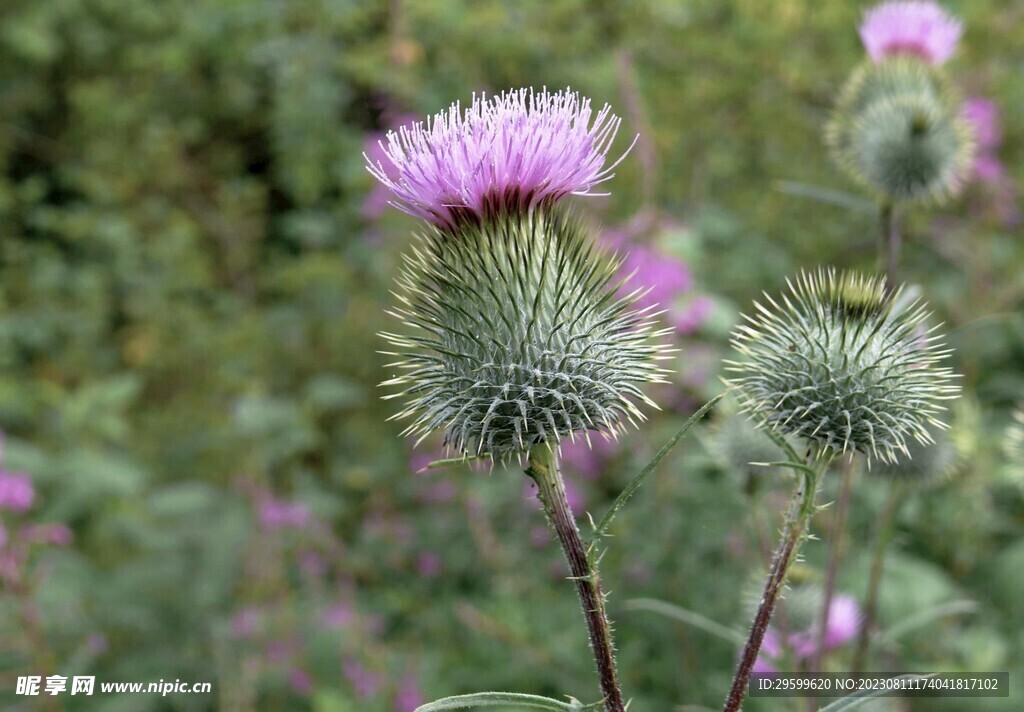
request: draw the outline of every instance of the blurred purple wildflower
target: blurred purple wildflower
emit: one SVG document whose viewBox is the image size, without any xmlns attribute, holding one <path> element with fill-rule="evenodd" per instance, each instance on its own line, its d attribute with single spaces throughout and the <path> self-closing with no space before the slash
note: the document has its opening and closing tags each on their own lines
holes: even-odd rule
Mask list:
<svg viewBox="0 0 1024 712">
<path fill-rule="evenodd" d="M 230 625 L 231 632 L 233 637 L 241 639 L 246 639 L 251 637 L 255 632 L 259 624 L 261 615 L 258 608 L 250 606 L 242 609 L 235 614 L 231 620 Z"/>
<path fill-rule="evenodd" d="M 962 32 L 962 24 L 936 3 L 929 0 L 895 0 L 877 5 L 866 13 L 859 29 L 860 36 L 870 58 L 877 63 L 899 54 L 912 54 L 933 65 L 941 65 L 953 55 Z"/>
<path fill-rule="evenodd" d="M 328 609 L 323 615 L 323 622 L 327 627 L 335 629 L 342 629 L 347 627 L 355 620 L 355 613 L 351 605 L 347 602 L 342 601 L 335 604 Z"/>
<path fill-rule="evenodd" d="M 277 529 L 290 528 L 301 529 L 306 527 L 310 519 L 310 512 L 308 506 L 304 504 L 278 499 L 272 496 L 267 496 L 260 504 L 259 516 L 260 522 L 264 529 Z"/>
<path fill-rule="evenodd" d="M 385 159 L 375 160 L 365 153 L 368 170 L 394 194 L 394 207 L 450 230 L 463 217 L 473 217 L 478 220 L 498 210 L 529 210 L 540 203 L 557 200 L 570 194 L 594 195 L 593 188 L 613 176 L 613 170 L 622 157 L 606 167 L 607 154 L 621 122 L 606 106 L 594 115 L 589 100 L 568 89 L 554 93 L 524 89 L 507 91 L 497 96 L 475 95 L 471 106 L 464 111 L 458 102 L 424 122 L 389 132 L 381 146 Z"/>
<path fill-rule="evenodd" d="M 296 694 L 303 696 L 307 696 L 313 692 L 313 681 L 309 673 L 301 667 L 293 667 L 289 674 L 289 685 Z"/>
<path fill-rule="evenodd" d="M 831 602 L 824 640 L 824 650 L 828 651 L 841 646 L 855 637 L 860 629 L 861 621 L 861 612 L 855 599 L 848 595 L 838 595 Z M 811 658 L 817 649 L 819 634 L 818 626 L 816 625 L 809 630 L 792 634 L 789 641 L 797 657 L 804 658 Z"/>
<path fill-rule="evenodd" d="M 971 97 L 964 102 L 962 109 L 962 116 L 972 128 L 977 146 L 973 167 L 974 178 L 979 182 L 996 184 L 1001 182 L 1005 175 L 1004 167 L 998 157 L 997 152 L 1002 143 L 1002 133 L 998 107 L 991 100 L 981 97 Z"/>
<path fill-rule="evenodd" d="M 382 681 L 381 677 L 369 670 L 358 661 L 354 659 L 348 659 L 343 664 L 343 671 L 358 696 L 363 699 L 369 698 L 375 696 L 381 687 Z"/>
<path fill-rule="evenodd" d="M 602 241 L 608 249 L 625 255 L 618 274 L 620 280 L 629 278 L 619 291 L 624 296 L 638 290 L 646 290 L 637 301 L 637 307 L 666 311 L 664 318 L 681 336 L 697 331 L 711 313 L 713 302 L 706 296 L 693 293 L 694 279 L 688 265 L 682 260 L 664 252 L 651 245 L 631 242 L 632 230 L 628 227 L 608 229 L 602 236 Z"/>
<path fill-rule="evenodd" d="M 0 469 L 0 510 L 8 510 L 14 512 L 24 512 L 31 508 L 35 496 L 35 492 L 29 475 L 22 473 L 11 473 Z"/>
<path fill-rule="evenodd" d="M 573 442 L 564 442 L 561 447 L 561 459 L 567 471 L 591 480 L 598 478 L 604 469 L 605 463 L 615 455 L 619 448 L 619 442 L 615 439 L 598 436 L 591 438 L 589 445 L 585 438 L 578 438 Z"/>
<path fill-rule="evenodd" d="M 402 679 L 398 689 L 395 695 L 394 704 L 395 712 L 413 712 L 426 702 L 421 691 L 418 678 L 413 673 L 407 673 Z"/>
<path fill-rule="evenodd" d="M 423 552 L 417 558 L 417 569 L 420 575 L 426 578 L 435 578 L 441 574 L 442 570 L 442 559 L 436 552 Z"/>
</svg>

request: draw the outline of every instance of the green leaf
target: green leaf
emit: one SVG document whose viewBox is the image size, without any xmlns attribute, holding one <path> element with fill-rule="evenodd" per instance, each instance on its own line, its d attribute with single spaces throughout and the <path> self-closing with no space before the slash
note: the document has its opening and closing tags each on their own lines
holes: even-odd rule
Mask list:
<svg viewBox="0 0 1024 712">
<path fill-rule="evenodd" d="M 661 600 L 646 598 L 626 600 L 625 607 L 630 610 L 643 610 L 653 612 L 702 630 L 735 645 L 744 645 L 746 638 L 742 633 L 688 609 Z"/>
<path fill-rule="evenodd" d="M 589 705 L 584 705 L 571 698 L 569 703 L 545 697 L 527 694 L 502 692 L 484 692 L 472 694 L 448 697 L 440 699 L 417 708 L 414 712 L 442 712 L 448 710 L 470 709 L 480 707 L 507 706 L 551 710 L 559 712 L 582 712 L 586 710 L 597 710 L 601 709 L 601 703 Z"/>
<path fill-rule="evenodd" d="M 872 698 L 883 696 L 892 691 L 888 689 L 876 689 L 874 690 L 863 690 L 856 693 L 840 699 L 819 710 L 819 712 L 846 712 L 856 709 Z M 893 679 L 906 680 L 912 680 L 925 679 L 934 676 L 934 673 L 924 675 L 912 674 L 904 675 Z"/>
<path fill-rule="evenodd" d="M 682 427 L 658 452 L 654 457 L 616 498 L 611 507 L 595 528 L 592 541 L 596 541 L 605 535 L 612 521 L 619 511 L 637 491 L 648 477 L 673 448 L 697 422 L 698 422 L 727 394 L 723 393 L 714 397 L 690 417 Z"/>
<path fill-rule="evenodd" d="M 776 188 L 782 193 L 798 197 L 806 198 L 816 202 L 846 208 L 854 212 L 873 213 L 878 209 L 873 202 L 845 192 L 823 188 L 795 181 L 781 180 L 776 183 Z"/>
<path fill-rule="evenodd" d="M 976 602 L 968 600 L 959 600 L 932 606 L 906 618 L 890 627 L 881 634 L 878 640 L 880 644 L 886 645 L 894 643 L 900 638 L 917 629 L 927 625 L 942 618 L 975 611 L 978 607 Z"/>
</svg>

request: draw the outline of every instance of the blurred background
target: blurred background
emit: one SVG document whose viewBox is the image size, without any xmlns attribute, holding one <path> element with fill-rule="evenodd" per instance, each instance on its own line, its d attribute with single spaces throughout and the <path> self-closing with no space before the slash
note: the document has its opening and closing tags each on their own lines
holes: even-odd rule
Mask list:
<svg viewBox="0 0 1024 712">
<path fill-rule="evenodd" d="M 376 385 L 389 375 L 378 331 L 396 326 L 383 310 L 416 221 L 394 210 L 363 166 L 385 131 L 481 93 L 523 86 L 571 87 L 624 117 L 614 153 L 641 137 L 602 198 L 578 199 L 577 208 L 664 305 L 680 349 L 671 386 L 652 393 L 664 409 L 617 444 L 565 452 L 566 473 L 577 510 L 600 516 L 621 488 L 700 404 L 718 391 L 729 331 L 760 291 L 778 292 L 788 274 L 820 265 L 876 269 L 877 207 L 830 164 L 821 133 L 837 90 L 864 56 L 856 32 L 863 5 L 796 0 L 590 1 L 272 0 L 5 0 L 0 7 L 0 430 L 0 702 L 6 709 L 408 711 L 442 695 L 493 689 L 596 699 L 596 681 L 574 592 L 524 476 L 514 468 L 418 470 L 440 455 L 439 442 L 408 443 Z M 961 199 L 905 214 L 904 280 L 919 285 L 949 337 L 966 393 L 951 412 L 953 461 L 944 479 L 908 494 L 893 515 L 870 667 L 881 670 L 1009 670 L 1017 689 L 1009 700 L 881 700 L 878 710 L 1017 710 L 1024 696 L 1024 448 L 1013 448 L 1012 412 L 1024 399 L 1024 167 L 1024 4 L 1008 0 L 947 0 L 966 30 L 949 71 L 992 128 Z M 729 636 L 665 617 L 631 600 L 657 598 L 744 635 L 764 570 L 763 539 L 774 540 L 793 481 L 785 474 L 730 466 L 727 406 L 678 447 L 618 520 L 603 567 L 625 691 L 637 711 L 718 708 L 727 690 L 739 647 Z M 863 608 L 878 525 L 890 488 L 884 479 L 855 467 L 846 524 L 837 527 L 833 506 L 818 514 L 786 607 L 799 619 L 799 589 L 821 587 L 832 542 L 843 552 L 835 591 Z M 213 695 L 16 698 L 15 678 L 26 674 L 95 675 L 98 681 L 212 681 Z M 826 669 L 847 670 L 855 643 L 843 637 L 823 655 Z M 790 640 L 770 664 L 800 670 L 800 645 Z M 749 710 L 794 709 L 793 700 L 750 700 Z M 822 501 L 836 500 L 839 475 L 829 479 Z"/>
</svg>

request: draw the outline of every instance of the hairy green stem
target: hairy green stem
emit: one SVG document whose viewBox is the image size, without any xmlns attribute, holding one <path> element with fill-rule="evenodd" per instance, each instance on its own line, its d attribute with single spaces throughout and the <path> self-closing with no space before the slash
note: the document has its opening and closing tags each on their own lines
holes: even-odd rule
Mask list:
<svg viewBox="0 0 1024 712">
<path fill-rule="evenodd" d="M 813 468 L 802 466 L 794 467 L 800 474 L 800 483 L 794 494 L 781 539 L 775 552 L 757 612 L 755 616 L 722 712 L 736 712 L 740 709 L 752 671 L 790 566 L 797 553 L 815 506 L 814 502 L 822 476 L 832 458 L 830 454 L 821 453 L 815 459 Z"/>
<path fill-rule="evenodd" d="M 886 550 L 893 537 L 898 510 L 903 498 L 902 488 L 898 484 L 893 483 L 884 509 L 880 515 L 876 526 L 877 534 L 870 572 L 862 622 L 850 672 L 861 673 L 865 669 L 871 637 L 877 616 L 878 599 L 884 568 L 884 561 Z"/>
<path fill-rule="evenodd" d="M 588 556 L 588 552 L 578 530 L 574 516 L 567 499 L 555 449 L 545 443 L 531 448 L 527 473 L 537 484 L 539 498 L 568 562 L 572 579 L 576 586 L 589 635 L 591 649 L 595 660 L 606 712 L 626 712 L 617 676 L 610 623 L 607 617 L 597 569 Z"/>
</svg>

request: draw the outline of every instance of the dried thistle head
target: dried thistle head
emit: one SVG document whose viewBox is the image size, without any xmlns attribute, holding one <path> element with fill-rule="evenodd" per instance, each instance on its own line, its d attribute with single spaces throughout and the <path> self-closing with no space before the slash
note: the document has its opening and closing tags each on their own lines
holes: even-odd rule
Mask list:
<svg viewBox="0 0 1024 712">
<path fill-rule="evenodd" d="M 399 283 L 399 307 L 393 312 L 409 327 L 405 333 L 384 333 L 399 361 L 391 365 L 400 373 L 383 385 L 399 387 L 406 406 L 396 417 L 411 420 L 406 432 L 418 436 L 443 428 L 448 445 L 460 452 L 502 457 L 591 431 L 617 434 L 625 424 L 645 418 L 637 404 L 654 405 L 641 390 L 645 383 L 662 381 L 665 371 L 656 364 L 665 352 L 651 309 L 633 309 L 638 293 L 616 298 L 613 280 L 618 263 L 595 252 L 579 220 L 553 206 L 524 213 L 513 213 L 482 225 L 463 225 L 455 237 L 439 229 L 427 230 L 407 257 Z"/>
<path fill-rule="evenodd" d="M 728 384 L 735 388 L 745 411 L 757 417 L 781 435 L 803 438 L 820 451 L 845 452 L 852 449 L 883 461 L 893 461 L 899 452 L 908 453 L 908 439 L 931 442 L 930 427 L 943 427 L 937 419 L 945 401 L 959 393 L 951 370 L 941 365 L 948 353 L 923 324 L 928 314 L 918 301 L 898 309 L 900 290 L 889 294 L 883 280 L 847 273 L 821 270 L 801 275 L 778 301 L 767 295 L 765 304 L 755 303 L 756 313 L 733 331 L 733 344 L 742 358 L 728 362 Z"/>
</svg>

